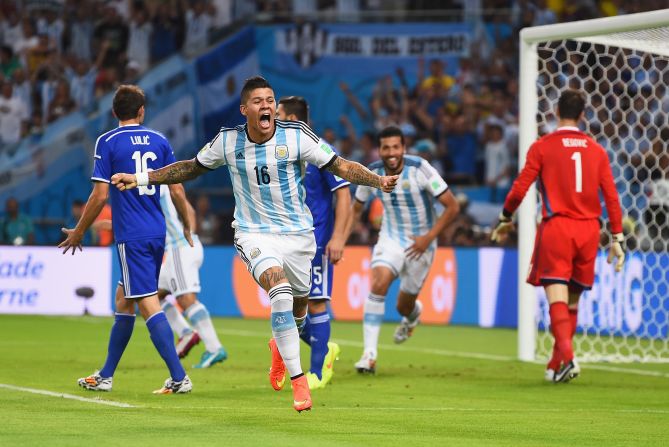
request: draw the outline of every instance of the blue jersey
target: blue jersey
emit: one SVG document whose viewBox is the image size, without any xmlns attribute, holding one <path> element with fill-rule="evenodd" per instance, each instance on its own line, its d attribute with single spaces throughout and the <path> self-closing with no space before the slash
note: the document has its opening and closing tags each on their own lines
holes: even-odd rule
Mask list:
<svg viewBox="0 0 669 447">
<path fill-rule="evenodd" d="M 114 173 L 132 173 L 145 172 L 163 167 L 176 161 L 170 144 L 162 134 L 139 125 L 126 125 L 102 134 L 96 141 L 93 180 L 108 183 Z M 166 230 L 165 219 L 161 209 L 159 186 L 149 185 L 122 192 L 114 187 L 110 188 L 110 194 L 112 210 L 112 225 L 116 243 L 155 237 L 165 238 Z"/>
<path fill-rule="evenodd" d="M 334 217 L 333 199 L 334 191 L 342 187 L 346 187 L 351 184 L 343 179 L 334 175 L 326 170 L 318 169 L 316 166 L 309 164 L 306 169 L 304 181 L 306 192 L 306 203 L 313 217 L 315 239 L 318 247 L 324 247 L 329 241 L 332 235 L 334 227 Z"/>
</svg>

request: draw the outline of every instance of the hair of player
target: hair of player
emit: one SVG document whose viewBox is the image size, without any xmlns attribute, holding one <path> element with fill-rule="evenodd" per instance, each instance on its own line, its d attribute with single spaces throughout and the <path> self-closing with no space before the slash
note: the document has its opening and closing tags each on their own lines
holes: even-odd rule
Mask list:
<svg viewBox="0 0 669 447">
<path fill-rule="evenodd" d="M 256 89 L 263 88 L 267 88 L 272 89 L 272 87 L 266 79 L 260 76 L 257 76 L 246 79 L 243 85 L 241 92 L 241 105 L 246 103 L 251 92 Z"/>
<path fill-rule="evenodd" d="M 585 95 L 580 91 L 573 89 L 569 89 L 562 92 L 558 101 L 558 113 L 561 119 L 578 120 L 582 113 L 585 107 L 586 101 Z"/>
<path fill-rule="evenodd" d="M 309 107 L 307 101 L 303 97 L 299 96 L 288 96 L 280 99 L 279 104 L 282 105 L 287 115 L 296 115 L 297 119 L 303 122 L 308 123 L 309 117 Z"/>
<path fill-rule="evenodd" d="M 141 88 L 135 85 L 120 85 L 114 95 L 112 108 L 115 115 L 120 121 L 130 120 L 138 117 L 140 108 L 145 105 L 145 100 L 146 100 L 144 92 Z"/>
<path fill-rule="evenodd" d="M 402 131 L 399 127 L 395 126 L 388 126 L 378 133 L 377 138 L 377 144 L 381 147 L 381 140 L 384 138 L 394 137 L 396 136 L 400 137 L 402 146 L 406 145 L 405 144 L 405 140 L 404 135 Z"/>
</svg>

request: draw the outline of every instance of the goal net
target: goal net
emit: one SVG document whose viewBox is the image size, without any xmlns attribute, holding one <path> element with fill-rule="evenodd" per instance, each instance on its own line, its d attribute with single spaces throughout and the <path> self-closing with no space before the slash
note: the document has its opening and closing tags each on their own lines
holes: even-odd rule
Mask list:
<svg viewBox="0 0 669 447">
<path fill-rule="evenodd" d="M 567 88 L 577 88 L 587 93 L 586 120 L 580 127 L 607 149 L 622 204 L 628 257 L 623 271 L 617 274 L 606 261 L 605 249 L 608 244 L 607 220 L 605 215 L 593 289 L 584 293 L 579 304 L 578 329 L 574 339 L 575 354 L 581 361 L 642 362 L 669 362 L 669 81 L 669 10 L 526 29 L 521 35 L 521 142 L 521 165 L 529 145 L 536 137 L 555 130 L 557 121 L 554 111 L 561 91 Z M 534 192 L 521 209 L 519 217 L 520 252 L 519 355 L 521 359 L 543 361 L 550 357 L 553 340 L 549 326 L 548 305 L 543 291 L 524 284 L 531 254 L 536 223 L 540 217 L 539 198 Z"/>
</svg>

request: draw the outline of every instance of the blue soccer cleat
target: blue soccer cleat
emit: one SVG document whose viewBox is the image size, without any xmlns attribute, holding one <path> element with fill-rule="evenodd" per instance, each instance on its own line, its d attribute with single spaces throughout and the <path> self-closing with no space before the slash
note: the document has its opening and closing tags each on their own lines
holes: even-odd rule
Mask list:
<svg viewBox="0 0 669 447">
<path fill-rule="evenodd" d="M 223 347 L 221 347 L 215 352 L 211 352 L 205 351 L 202 355 L 199 363 L 193 366 L 193 368 L 200 369 L 208 368 L 217 363 L 222 362 L 227 359 L 227 353 Z"/>
</svg>

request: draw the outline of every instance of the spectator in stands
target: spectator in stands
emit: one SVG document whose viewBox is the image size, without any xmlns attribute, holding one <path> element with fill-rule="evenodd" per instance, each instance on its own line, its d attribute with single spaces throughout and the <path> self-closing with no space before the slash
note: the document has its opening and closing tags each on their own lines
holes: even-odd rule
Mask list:
<svg viewBox="0 0 669 447">
<path fill-rule="evenodd" d="M 38 37 L 35 33 L 34 27 L 30 18 L 25 17 L 21 22 L 21 27 L 22 31 L 19 39 L 12 43 L 14 52 L 21 58 L 22 64 L 29 68 L 29 71 L 33 71 L 31 67 L 28 63 L 28 53 L 40 43 Z"/>
<path fill-rule="evenodd" d="M 16 70 L 21 68 L 21 64 L 19 60 L 15 55 L 11 47 L 7 45 L 3 45 L 0 49 L 0 71 L 5 78 L 11 78 Z"/>
<path fill-rule="evenodd" d="M 46 36 L 49 42 L 50 48 L 54 50 L 58 53 L 62 53 L 63 45 L 63 37 L 65 26 L 63 21 L 58 14 L 58 7 L 52 6 L 52 7 L 45 9 L 42 16 L 37 21 L 37 34 Z"/>
<path fill-rule="evenodd" d="M 98 60 L 95 65 L 90 65 L 85 59 L 78 59 L 73 63 L 74 69 L 67 66 L 65 69 L 66 76 L 68 76 L 71 95 L 77 107 L 86 112 L 89 111 L 94 102 L 95 96 L 95 84 L 101 62 L 104 59 L 107 46 L 104 42 L 98 56 Z"/>
<path fill-rule="evenodd" d="M 210 201 L 208 196 L 203 194 L 197 197 L 195 209 L 196 213 L 197 233 L 203 245 L 209 245 L 217 243 L 219 239 L 219 227 L 220 227 L 218 219 L 211 211 Z"/>
<path fill-rule="evenodd" d="M 418 63 L 418 77 L 420 90 L 424 91 L 429 89 L 436 85 L 437 85 L 447 93 L 456 82 L 454 78 L 444 72 L 446 65 L 444 61 L 437 59 L 430 60 L 429 69 L 430 75 L 424 78 L 424 60 L 421 58 Z"/>
<path fill-rule="evenodd" d="M 112 211 L 111 207 L 107 202 L 104 206 L 100 213 L 95 220 L 91 227 L 96 232 L 95 239 L 98 246 L 110 246 L 114 241 L 112 226 Z"/>
<path fill-rule="evenodd" d="M 491 201 L 496 202 L 504 198 L 506 192 L 501 189 L 509 187 L 510 183 L 511 167 L 511 160 L 510 151 L 507 143 L 504 137 L 504 129 L 498 124 L 495 123 L 487 125 L 485 149 L 485 184 L 492 189 L 491 196 Z"/>
<path fill-rule="evenodd" d="M 466 183 L 471 184 L 476 182 L 476 173 L 477 151 L 478 145 L 476 133 L 474 131 L 474 124 L 460 112 L 451 119 L 451 126 L 446 138 L 446 143 L 448 150 L 448 154 L 453 167 L 452 172 L 446 175 L 446 179 L 451 183 Z"/>
<path fill-rule="evenodd" d="M 22 137 L 27 133 L 27 129 L 29 116 L 27 107 L 19 97 L 13 95 L 13 84 L 9 81 L 5 81 L 2 85 L 0 100 L 0 144 L 3 146 L 18 143 Z"/>
<path fill-rule="evenodd" d="M 187 56 L 194 56 L 200 53 L 207 48 L 209 41 L 209 33 L 211 29 L 213 20 L 204 0 L 194 0 L 191 7 L 185 5 L 186 15 L 185 13 L 186 23 L 185 40 L 183 50 Z"/>
<path fill-rule="evenodd" d="M 153 27 L 153 32 L 151 40 L 151 59 L 154 63 L 162 60 L 174 53 L 179 49 L 183 40 L 184 28 L 183 20 L 180 17 L 178 8 L 174 1 L 170 3 L 162 3 L 157 6 L 156 12 L 152 19 Z"/>
<path fill-rule="evenodd" d="M 150 58 L 150 50 L 151 36 L 153 29 L 153 24 L 149 21 L 148 12 L 143 4 L 139 4 L 134 10 L 132 14 L 132 18 L 130 22 L 130 31 L 127 55 L 128 59 L 136 62 L 138 66 L 138 71 L 140 74 L 144 72 L 149 68 Z"/>
<path fill-rule="evenodd" d="M 64 80 L 60 80 L 57 85 L 54 97 L 49 105 L 47 119 L 49 123 L 54 121 L 72 112 L 76 108 L 76 104 L 70 94 L 70 85 Z"/>
<path fill-rule="evenodd" d="M 105 41 L 108 47 L 102 65 L 105 69 L 114 68 L 124 59 L 128 44 L 129 31 L 127 26 L 115 7 L 109 5 L 104 8 L 104 17 L 95 28 L 94 32 L 95 46 L 95 51 L 99 51 Z"/>
<path fill-rule="evenodd" d="M 29 216 L 19 212 L 19 206 L 18 202 L 13 196 L 6 200 L 5 209 L 5 216 L 0 222 L 0 243 L 11 245 L 30 245 L 34 244 L 34 228 L 33 223 Z"/>
<path fill-rule="evenodd" d="M 8 15 L 7 20 L 3 24 L 3 34 L 4 44 L 12 46 L 12 48 L 15 54 L 19 55 L 16 46 L 23 38 L 23 26 L 20 14 L 13 12 Z"/>
<path fill-rule="evenodd" d="M 32 114 L 33 104 L 33 91 L 32 84 L 26 75 L 26 71 L 22 68 L 19 68 L 14 71 L 12 78 L 13 82 L 13 96 L 18 97 L 22 103 L 26 105 L 28 115 Z"/>
<path fill-rule="evenodd" d="M 78 60 L 91 61 L 91 42 L 93 37 L 94 27 L 93 21 L 90 18 L 90 5 L 86 2 L 81 2 L 83 3 L 74 9 L 74 18 L 69 24 L 66 30 L 69 42 L 68 52 Z"/>
</svg>

